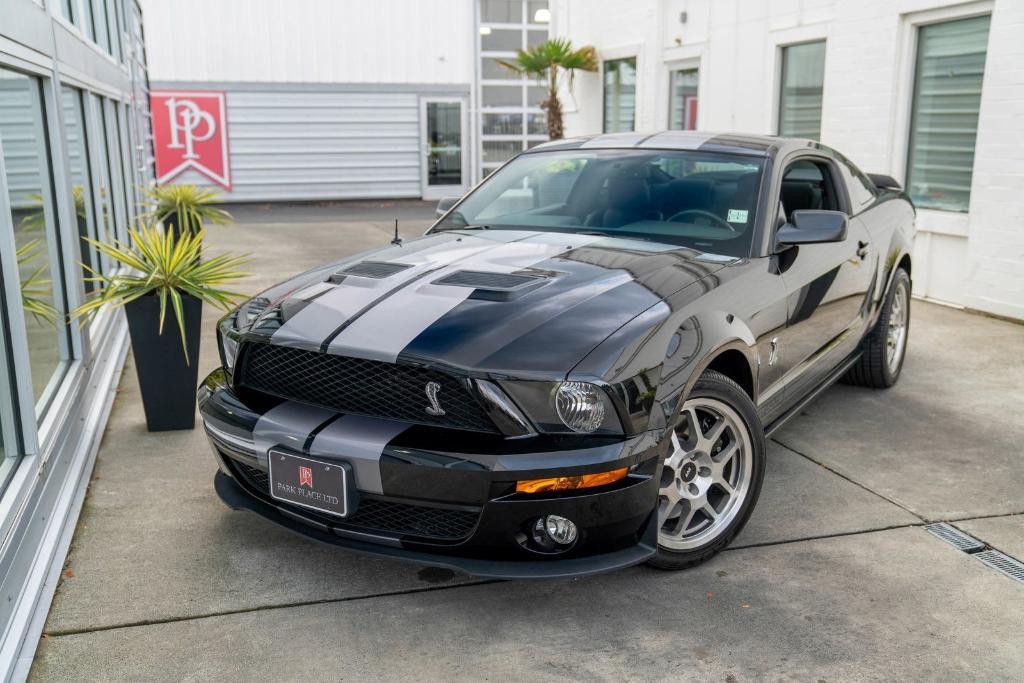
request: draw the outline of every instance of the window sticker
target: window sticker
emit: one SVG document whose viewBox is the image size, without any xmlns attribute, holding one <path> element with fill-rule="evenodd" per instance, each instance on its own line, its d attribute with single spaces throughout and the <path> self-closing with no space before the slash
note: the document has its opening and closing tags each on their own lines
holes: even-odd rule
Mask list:
<svg viewBox="0 0 1024 683">
<path fill-rule="evenodd" d="M 729 209 L 727 215 L 727 221 L 731 223 L 746 223 L 748 219 L 748 210 Z"/>
</svg>

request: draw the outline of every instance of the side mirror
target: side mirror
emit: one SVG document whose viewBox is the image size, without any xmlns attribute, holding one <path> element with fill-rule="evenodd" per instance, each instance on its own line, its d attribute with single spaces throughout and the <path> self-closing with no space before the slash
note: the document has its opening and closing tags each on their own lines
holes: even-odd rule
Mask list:
<svg viewBox="0 0 1024 683">
<path fill-rule="evenodd" d="M 788 223 L 779 228 L 775 238 L 778 245 L 814 244 L 840 242 L 846 239 L 848 227 L 848 218 L 845 213 L 837 211 L 811 210 L 793 211 Z"/>
<path fill-rule="evenodd" d="M 451 208 L 461 200 L 461 197 L 454 196 L 456 197 L 445 197 L 439 200 L 435 213 L 437 217 L 440 217 L 447 213 Z"/>
</svg>

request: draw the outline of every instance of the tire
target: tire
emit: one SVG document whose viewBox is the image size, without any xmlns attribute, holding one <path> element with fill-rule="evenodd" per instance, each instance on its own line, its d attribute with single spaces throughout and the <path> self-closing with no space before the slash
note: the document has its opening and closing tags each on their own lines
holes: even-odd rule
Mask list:
<svg viewBox="0 0 1024 683">
<path fill-rule="evenodd" d="M 861 343 L 861 357 L 842 378 L 843 383 L 873 388 L 889 388 L 897 382 L 904 362 L 909 334 L 910 315 L 910 278 L 906 271 L 899 267 L 894 276 L 878 319 L 873 327 Z"/>
<path fill-rule="evenodd" d="M 672 447 L 661 470 L 661 486 L 658 503 L 658 553 L 647 563 L 656 568 L 670 570 L 686 569 L 706 561 L 728 545 L 747 522 L 759 496 L 764 477 L 766 444 L 764 430 L 751 399 L 735 382 L 718 372 L 709 370 L 702 375 L 681 408 L 677 425 L 672 434 Z"/>
</svg>

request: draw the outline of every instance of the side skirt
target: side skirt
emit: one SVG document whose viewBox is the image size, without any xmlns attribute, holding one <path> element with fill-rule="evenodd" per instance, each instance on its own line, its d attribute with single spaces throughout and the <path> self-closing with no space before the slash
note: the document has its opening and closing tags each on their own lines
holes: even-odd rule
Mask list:
<svg viewBox="0 0 1024 683">
<path fill-rule="evenodd" d="M 800 412 L 800 410 L 822 393 L 843 376 L 861 357 L 861 353 L 857 351 L 840 364 L 815 387 L 766 427 L 765 432 L 766 436 L 770 436 L 784 425 L 787 421 Z"/>
</svg>

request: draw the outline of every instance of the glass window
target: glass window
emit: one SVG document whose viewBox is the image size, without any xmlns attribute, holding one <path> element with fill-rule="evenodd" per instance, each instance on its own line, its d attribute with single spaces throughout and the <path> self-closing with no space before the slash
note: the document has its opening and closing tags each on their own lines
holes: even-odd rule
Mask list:
<svg viewBox="0 0 1024 683">
<path fill-rule="evenodd" d="M 542 135 L 547 136 L 548 132 L 547 121 L 546 114 L 540 113 L 529 113 L 527 116 L 527 131 L 529 135 Z"/>
<path fill-rule="evenodd" d="M 0 68 L 0 142 L 8 184 L 8 203 L 11 213 L 30 364 L 30 371 L 37 415 L 42 415 L 56 385 L 62 377 L 68 341 L 68 330 L 63 310 L 62 283 L 53 199 L 53 185 L 42 96 L 37 79 Z"/>
<path fill-rule="evenodd" d="M 66 20 L 71 23 L 75 23 L 75 13 L 73 10 L 73 0 L 60 0 L 57 3 L 58 13 Z"/>
<path fill-rule="evenodd" d="M 485 140 L 483 143 L 483 163 L 502 163 L 522 151 L 522 143 L 518 141 L 501 141 Z"/>
<path fill-rule="evenodd" d="M 111 100 L 104 100 L 106 145 L 110 166 L 109 171 L 113 193 L 112 198 L 115 207 L 113 212 L 116 238 L 122 241 L 127 241 L 128 204 L 125 183 L 125 168 L 121 154 L 120 119 L 118 108 L 119 104 Z"/>
<path fill-rule="evenodd" d="M 633 131 L 635 126 L 636 64 L 636 58 L 621 59 L 604 62 L 604 132 L 618 132 Z"/>
<path fill-rule="evenodd" d="M 521 23 L 523 20 L 523 5 L 522 0 L 481 0 L 481 13 L 482 21 L 486 23 Z"/>
<path fill-rule="evenodd" d="M 481 33 L 481 50 L 486 51 L 514 52 L 522 47 L 522 30 L 518 29 L 499 29 L 495 28 L 486 30 Z"/>
<path fill-rule="evenodd" d="M 815 42 L 784 47 L 782 51 L 782 73 L 779 103 L 779 136 L 785 136 L 807 138 L 818 140 L 820 136 L 825 53 L 826 45 L 824 41 Z"/>
<path fill-rule="evenodd" d="M 65 127 L 64 132 L 69 164 L 69 173 L 72 185 L 78 236 L 84 238 L 97 239 L 93 207 L 93 190 L 90 170 L 82 94 L 80 90 L 67 86 L 62 86 L 61 91 Z M 95 247 L 83 240 L 80 245 L 84 279 L 90 277 L 89 269 L 99 270 L 99 254 Z M 85 279 L 85 292 L 91 292 L 96 284 Z"/>
<path fill-rule="evenodd" d="M 523 106 L 523 89 L 519 84 L 511 86 L 503 86 L 497 85 L 481 87 L 482 97 L 482 106 L 487 107 L 519 107 Z"/>
<path fill-rule="evenodd" d="M 426 117 L 427 133 L 430 151 L 427 158 L 428 185 L 462 185 L 462 102 L 426 102 Z"/>
<path fill-rule="evenodd" d="M 919 31 L 907 169 L 907 191 L 918 207 L 963 212 L 968 211 L 978 118 L 990 21 L 989 15 L 923 26 Z"/>
<path fill-rule="evenodd" d="M 113 195 L 111 186 L 108 147 L 106 141 L 106 116 L 102 104 L 103 100 L 95 95 L 88 95 L 89 99 L 93 101 L 94 125 L 89 130 L 92 151 L 90 165 L 99 184 L 94 195 L 94 204 L 97 208 L 94 220 L 97 227 L 97 240 L 111 243 L 115 237 L 114 230 Z M 102 256 L 101 261 L 101 272 L 106 273 L 110 272 L 109 258 Z"/>
<path fill-rule="evenodd" d="M 443 229 L 483 223 L 494 229 L 527 229 L 554 232 L 586 232 L 684 246 L 702 251 L 732 256 L 749 256 L 754 229 L 759 188 L 764 161 L 759 157 L 691 151 L 622 149 L 618 150 L 573 150 L 526 153 L 510 162 L 470 194 L 456 211 L 448 215 L 439 227 Z"/>
<path fill-rule="evenodd" d="M 550 16 L 549 3 L 545 0 L 529 0 L 527 7 L 527 22 L 537 24 L 546 24 L 550 22 Z"/>
<path fill-rule="evenodd" d="M 699 73 L 697 69 L 672 70 L 670 80 L 670 105 L 669 128 L 673 130 L 695 130 L 697 126 L 698 81 Z"/>
<path fill-rule="evenodd" d="M 95 33 L 94 40 L 98 44 L 107 52 L 111 51 L 108 10 L 106 0 L 91 0 Z M 85 0 L 86 2 L 90 2 L 90 0 Z"/>
<path fill-rule="evenodd" d="M 520 113 L 484 113 L 482 116 L 482 133 L 485 135 L 520 135 L 522 131 L 522 119 L 523 115 Z"/>
<path fill-rule="evenodd" d="M 521 76 L 515 72 L 498 63 L 498 59 L 486 57 L 482 59 L 482 69 L 481 78 L 486 79 L 521 80 Z"/>
<path fill-rule="evenodd" d="M 545 42 L 548 38 L 548 30 L 529 30 L 527 33 L 527 48 L 532 48 Z"/>
</svg>

